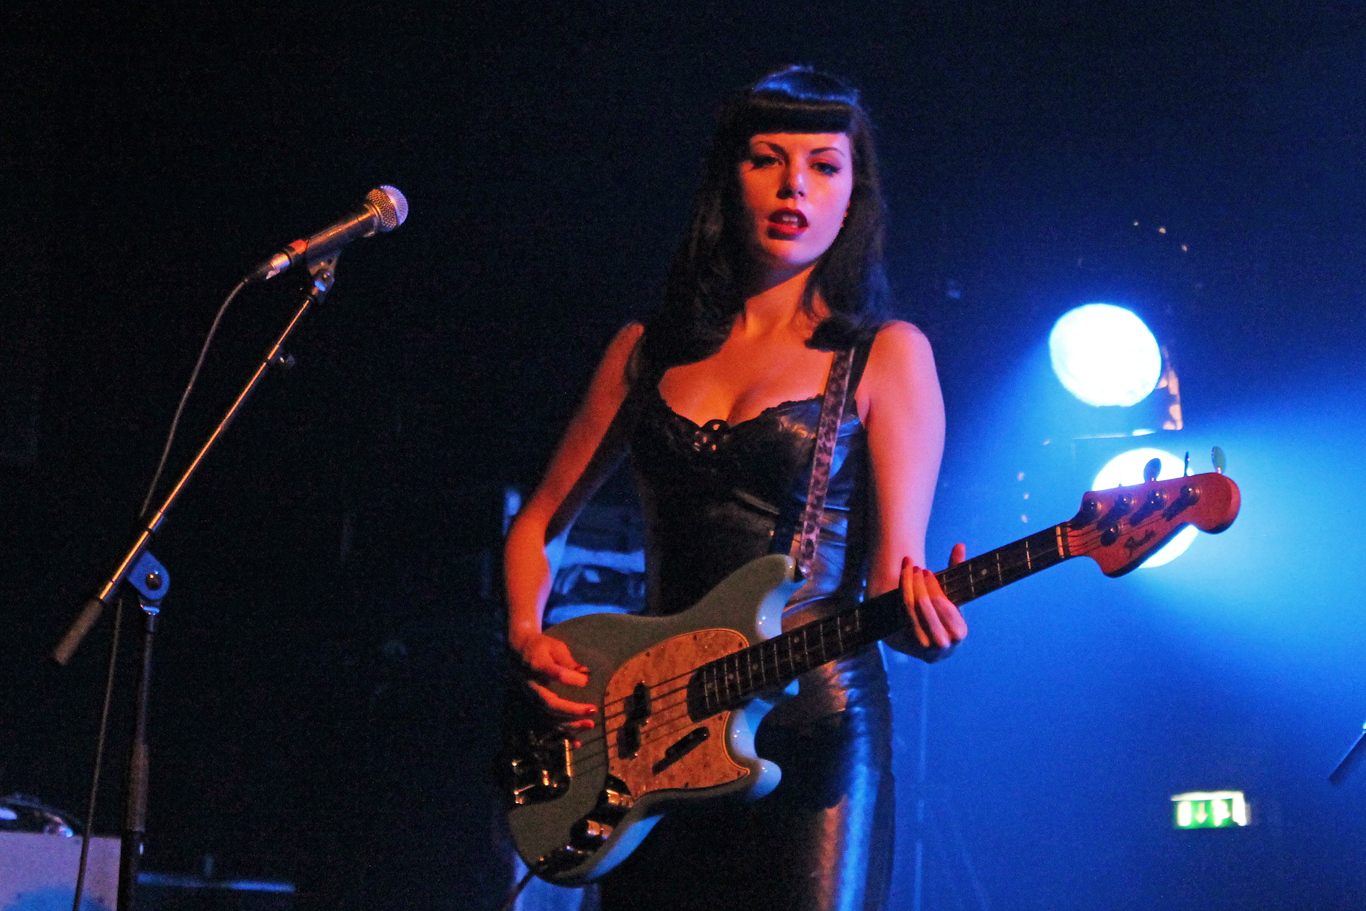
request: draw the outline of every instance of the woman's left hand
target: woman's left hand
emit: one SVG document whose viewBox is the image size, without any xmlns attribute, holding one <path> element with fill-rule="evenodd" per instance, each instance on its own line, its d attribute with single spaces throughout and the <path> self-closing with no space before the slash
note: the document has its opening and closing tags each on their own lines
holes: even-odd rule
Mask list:
<svg viewBox="0 0 1366 911">
<path fill-rule="evenodd" d="M 915 565 L 907 556 L 902 562 L 900 581 L 903 598 L 908 614 L 907 637 L 918 646 L 918 656 L 929 662 L 945 659 L 968 634 L 967 625 L 959 609 L 944 594 L 934 573 Z M 964 561 L 966 554 L 965 544 L 959 543 L 952 548 L 949 565 L 956 565 Z"/>
</svg>

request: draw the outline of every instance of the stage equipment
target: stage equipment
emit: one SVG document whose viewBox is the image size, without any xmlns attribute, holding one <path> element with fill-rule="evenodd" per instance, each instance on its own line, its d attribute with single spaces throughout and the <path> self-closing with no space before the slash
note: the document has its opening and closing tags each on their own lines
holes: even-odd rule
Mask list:
<svg viewBox="0 0 1366 911">
<path fill-rule="evenodd" d="M 1366 725 L 1353 745 L 1343 757 L 1335 768 L 1330 774 L 1329 779 L 1330 783 L 1336 786 L 1340 786 L 1355 767 L 1359 765 L 1366 754 Z"/>
<path fill-rule="evenodd" d="M 1083 402 L 1095 406 L 1130 406 L 1140 402 L 1155 389 L 1162 373 L 1162 356 L 1156 339 L 1143 321 L 1130 310 L 1106 303 L 1091 303 L 1068 311 L 1054 324 L 1049 337 L 1049 350 L 1053 370 L 1064 387 Z"/>
<path fill-rule="evenodd" d="M 136 592 L 144 618 L 140 673 L 135 692 L 133 740 L 129 754 L 124 818 L 119 864 L 118 910 L 129 911 L 134 908 L 140 861 L 145 841 L 148 770 L 147 717 L 156 619 L 169 588 L 169 574 L 150 551 L 151 540 L 160 529 L 170 509 L 196 471 L 272 366 L 290 366 L 293 360 L 282 349 L 310 307 L 324 299 L 334 283 L 339 249 L 350 240 L 394 228 L 406 219 L 408 207 L 402 194 L 387 185 L 367 194 L 365 210 L 304 241 L 297 241 L 243 280 L 230 293 L 219 314 L 248 283 L 269 278 L 297 262 L 305 262 L 312 277 L 300 305 L 235 400 L 156 510 L 143 509 L 133 542 L 115 568 L 84 607 L 52 654 L 57 663 L 66 665 L 104 609 L 125 590 Z M 76 903 L 80 902 L 91 832 L 87 821 L 76 884 Z M 105 731 L 102 719 L 88 819 L 93 817 Z M 111 649 L 117 649 L 117 626 Z"/>
<path fill-rule="evenodd" d="M 1071 416 L 1069 437 L 1076 439 L 1143 435 L 1161 430 L 1181 430 L 1183 425 L 1178 382 L 1168 350 L 1160 344 L 1145 322 L 1130 309 L 1107 303 L 1090 303 L 1071 309 L 1056 321 L 1048 337 L 1049 360 L 1055 378 L 1075 399 L 1088 407 Z"/>
</svg>

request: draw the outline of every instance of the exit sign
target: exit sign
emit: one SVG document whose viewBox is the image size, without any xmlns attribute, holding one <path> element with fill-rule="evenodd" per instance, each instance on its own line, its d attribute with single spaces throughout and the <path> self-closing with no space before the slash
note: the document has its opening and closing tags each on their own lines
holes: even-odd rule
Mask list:
<svg viewBox="0 0 1366 911">
<path fill-rule="evenodd" d="M 1178 829 L 1219 828 L 1247 826 L 1249 822 L 1249 806 L 1243 793 L 1239 791 L 1220 791 L 1216 792 L 1193 792 L 1172 796 L 1175 809 L 1174 827 Z"/>
</svg>

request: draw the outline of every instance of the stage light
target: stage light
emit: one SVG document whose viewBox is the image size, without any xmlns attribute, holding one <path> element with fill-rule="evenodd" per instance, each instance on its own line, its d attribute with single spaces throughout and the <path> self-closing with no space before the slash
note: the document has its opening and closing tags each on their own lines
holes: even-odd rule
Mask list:
<svg viewBox="0 0 1366 911">
<path fill-rule="evenodd" d="M 1065 388 L 1083 402 L 1095 406 L 1132 406 L 1146 398 L 1157 386 L 1163 371 L 1163 356 L 1154 335 L 1139 317 L 1128 309 L 1105 303 L 1091 303 L 1072 309 L 1057 320 L 1049 336 L 1050 358 L 1054 372 Z"/>
<path fill-rule="evenodd" d="M 1145 447 L 1127 451 L 1111 459 L 1096 476 L 1092 485 L 1092 490 L 1103 490 L 1121 486 L 1130 486 L 1142 483 L 1144 466 L 1152 459 L 1159 459 L 1161 466 L 1157 479 L 1168 479 L 1182 476 L 1186 470 L 1184 460 L 1167 452 L 1152 447 Z M 1141 564 L 1141 568 L 1154 568 L 1170 562 L 1185 552 L 1199 532 L 1192 525 L 1183 529 L 1169 542 Z"/>
</svg>

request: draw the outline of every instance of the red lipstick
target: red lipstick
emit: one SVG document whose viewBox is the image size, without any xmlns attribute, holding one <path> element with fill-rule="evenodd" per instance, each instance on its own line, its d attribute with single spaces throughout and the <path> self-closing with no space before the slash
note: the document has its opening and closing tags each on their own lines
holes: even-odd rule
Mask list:
<svg viewBox="0 0 1366 911">
<path fill-rule="evenodd" d="M 789 239 L 798 237 L 808 228 L 808 222 L 805 216 L 800 210 L 793 208 L 783 208 L 775 211 L 768 217 L 768 229 L 770 236 Z"/>
</svg>

